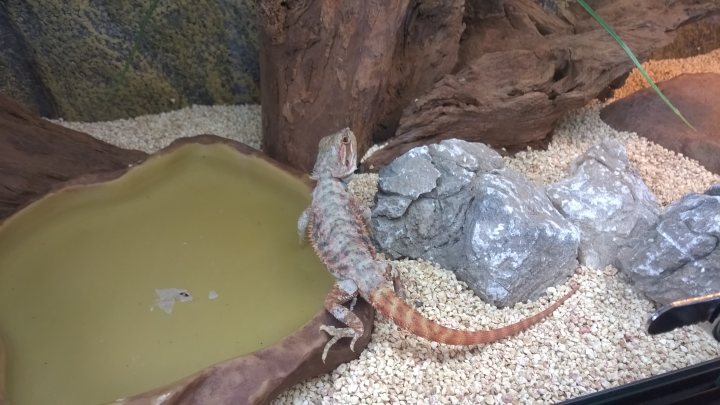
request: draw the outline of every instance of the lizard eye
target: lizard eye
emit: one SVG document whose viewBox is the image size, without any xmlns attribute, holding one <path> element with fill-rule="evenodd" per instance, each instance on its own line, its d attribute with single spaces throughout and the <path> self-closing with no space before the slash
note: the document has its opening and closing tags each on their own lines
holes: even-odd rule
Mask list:
<svg viewBox="0 0 720 405">
<path fill-rule="evenodd" d="M 349 144 L 350 142 L 349 136 L 345 135 L 344 135 L 341 140 L 342 143 L 345 144 Z"/>
</svg>

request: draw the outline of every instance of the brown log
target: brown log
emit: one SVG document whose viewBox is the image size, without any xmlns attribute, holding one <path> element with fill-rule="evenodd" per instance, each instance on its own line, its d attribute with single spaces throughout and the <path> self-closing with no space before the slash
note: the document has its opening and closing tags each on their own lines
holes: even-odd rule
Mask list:
<svg viewBox="0 0 720 405">
<path fill-rule="evenodd" d="M 427 93 L 410 104 L 403 113 L 397 133 L 384 148 L 372 155 L 363 165 L 367 170 L 377 169 L 412 147 L 451 138 L 482 142 L 498 147 L 519 147 L 545 138 L 565 112 L 583 105 L 600 94 L 608 85 L 629 71 L 632 66 L 628 57 L 600 26 L 576 5 L 555 15 L 545 11 L 533 0 L 508 0 L 494 10 L 471 14 L 466 20 L 468 27 L 463 37 L 456 73 L 444 77 Z M 666 2 L 662 0 L 616 0 L 601 2 L 596 9 L 620 35 L 642 61 L 655 49 L 666 45 L 673 40 L 673 31 L 683 24 L 699 19 L 720 9 L 720 1 L 699 3 L 691 1 Z"/>
<path fill-rule="evenodd" d="M 143 160 L 147 154 L 141 151 L 121 149 L 96 139 L 86 134 L 57 125 L 45 120 L 7 98 L 0 95 L 0 222 L 16 210 L 52 190 L 55 186 L 84 174 L 112 172 Z"/>
<path fill-rule="evenodd" d="M 394 134 L 401 111 L 409 100 L 419 95 L 455 66 L 461 37 L 464 0 L 429 2 L 414 0 L 384 1 L 380 0 L 360 1 L 313 0 L 302 1 L 258 0 L 261 47 L 261 95 L 263 110 L 264 151 L 277 160 L 307 171 L 312 169 L 319 139 L 325 135 L 347 126 L 355 132 L 361 154 L 372 144 L 373 133 L 382 138 Z"/>
</svg>

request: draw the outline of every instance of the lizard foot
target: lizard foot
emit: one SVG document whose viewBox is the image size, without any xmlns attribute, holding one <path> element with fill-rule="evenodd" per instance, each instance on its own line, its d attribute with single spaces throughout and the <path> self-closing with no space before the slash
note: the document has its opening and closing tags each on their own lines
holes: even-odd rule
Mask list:
<svg viewBox="0 0 720 405">
<path fill-rule="evenodd" d="M 327 325 L 321 325 L 320 330 L 325 332 L 332 337 L 325 346 L 322 355 L 322 359 L 323 363 L 325 363 L 328 352 L 331 347 L 340 339 L 346 337 L 351 337 L 350 349 L 354 352 L 354 346 L 360 336 L 358 333 L 351 328 L 339 328 Z"/>
</svg>

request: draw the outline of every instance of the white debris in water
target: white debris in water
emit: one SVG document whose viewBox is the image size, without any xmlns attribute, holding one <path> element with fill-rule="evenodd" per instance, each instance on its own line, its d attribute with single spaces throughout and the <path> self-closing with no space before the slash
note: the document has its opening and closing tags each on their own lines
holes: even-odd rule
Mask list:
<svg viewBox="0 0 720 405">
<path fill-rule="evenodd" d="M 186 289 L 172 288 L 162 288 L 160 289 L 155 289 L 156 297 L 156 306 L 165 312 L 171 314 L 176 301 L 183 302 L 188 302 L 193 300 L 192 295 Z"/>
<path fill-rule="evenodd" d="M 219 298 L 219 294 L 214 290 L 210 290 L 208 294 L 208 299 L 210 300 L 214 300 L 218 298 Z"/>
</svg>

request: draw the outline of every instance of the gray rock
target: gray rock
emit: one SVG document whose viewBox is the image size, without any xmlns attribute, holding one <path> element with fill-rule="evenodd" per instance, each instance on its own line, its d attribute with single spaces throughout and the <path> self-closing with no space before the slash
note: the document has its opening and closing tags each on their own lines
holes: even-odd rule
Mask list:
<svg viewBox="0 0 720 405">
<path fill-rule="evenodd" d="M 478 143 L 471 143 L 456 139 L 450 139 L 429 147 L 428 152 L 432 159 L 433 164 L 441 174 L 436 187 L 433 191 L 433 195 L 441 198 L 455 194 L 460 191 L 472 181 L 476 174 L 504 167 L 504 163 L 499 155 L 486 145 Z"/>
<path fill-rule="evenodd" d="M 607 140 L 592 147 L 575 161 L 570 169 L 571 176 L 548 187 L 547 194 L 560 213 L 580 229 L 581 237 L 578 257 L 581 263 L 596 269 L 602 269 L 613 263 L 620 248 L 627 245 L 633 238 L 649 229 L 657 222 L 660 210 L 657 200 L 628 161 L 624 146 L 615 140 Z"/>
<path fill-rule="evenodd" d="M 676 300 L 720 291 L 720 250 L 717 245 L 720 238 L 720 196 L 708 194 L 689 193 L 670 205 L 661 216 L 657 225 L 643 234 L 636 237 L 636 245 L 621 249 L 618 255 L 616 266 L 630 277 L 637 289 L 659 304 L 666 304 Z"/>
<path fill-rule="evenodd" d="M 542 189 L 527 180 L 514 170 L 505 168 L 501 156 L 486 146 L 453 139 L 411 150 L 380 171 L 379 190 L 371 222 L 374 237 L 381 248 L 391 257 L 421 258 L 435 262 L 452 270 L 482 298 L 501 306 L 536 297 L 548 286 L 557 284 L 575 269 L 579 235 L 578 230 L 556 211 Z"/>
<path fill-rule="evenodd" d="M 706 195 L 715 196 L 720 196 L 720 183 L 714 185 L 709 188 L 705 192 Z"/>
<path fill-rule="evenodd" d="M 559 283 L 573 273 L 577 265 L 577 253 L 580 236 L 578 230 L 553 207 L 542 188 L 532 183 L 514 170 L 507 169 L 480 175 L 475 189 L 474 198 L 467 213 L 464 231 L 464 251 L 460 261 L 455 261 L 457 256 L 448 258 L 450 267 L 455 269 L 458 278 L 466 282 L 484 300 L 503 306 L 537 297 L 549 286 Z"/>
<path fill-rule="evenodd" d="M 379 190 L 389 194 L 407 197 L 411 199 L 416 199 L 422 194 L 427 193 L 435 189 L 437 180 L 440 176 L 440 172 L 434 167 L 431 161 L 431 157 L 428 152 L 428 147 L 425 146 L 416 148 L 397 158 L 393 163 L 382 168 L 379 174 L 380 175 L 378 186 Z"/>
<path fill-rule="evenodd" d="M 390 195 L 378 201 L 375 207 L 375 214 L 389 218 L 398 218 L 404 214 L 411 203 L 413 199 L 401 196 Z"/>
</svg>

